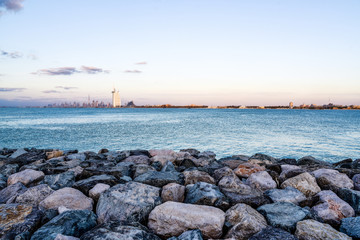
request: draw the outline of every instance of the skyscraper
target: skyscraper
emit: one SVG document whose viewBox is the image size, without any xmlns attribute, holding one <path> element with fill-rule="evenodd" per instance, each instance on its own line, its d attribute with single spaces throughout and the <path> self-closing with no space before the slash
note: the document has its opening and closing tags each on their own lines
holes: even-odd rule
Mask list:
<svg viewBox="0 0 360 240">
<path fill-rule="evenodd" d="M 112 92 L 112 107 L 115 108 L 121 107 L 121 101 L 119 91 L 116 91 L 115 87 Z"/>
</svg>

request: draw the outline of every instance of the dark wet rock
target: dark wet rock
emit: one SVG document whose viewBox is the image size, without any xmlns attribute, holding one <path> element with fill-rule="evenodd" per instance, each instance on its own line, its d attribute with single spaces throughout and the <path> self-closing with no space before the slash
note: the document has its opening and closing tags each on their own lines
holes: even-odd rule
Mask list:
<svg viewBox="0 0 360 240">
<path fill-rule="evenodd" d="M 301 158 L 297 161 L 298 166 L 299 165 L 320 165 L 327 166 L 331 165 L 330 163 L 320 160 L 317 159 L 311 156 L 306 156 Z"/>
<path fill-rule="evenodd" d="M 352 166 L 353 169 L 360 169 L 360 159 L 357 159 L 353 161 Z"/>
<path fill-rule="evenodd" d="M 286 165 L 281 165 L 281 171 L 280 176 L 279 178 L 281 182 L 282 182 L 288 179 L 296 176 L 300 174 L 306 172 L 301 167 L 294 165 L 290 165 L 284 164 Z"/>
<path fill-rule="evenodd" d="M 33 206 L 20 204 L 0 204 L 0 238 L 5 240 L 10 239 L 15 239 L 16 236 L 20 235 L 25 236 L 29 236 L 39 225 L 41 221 L 42 213 L 38 208 Z"/>
<path fill-rule="evenodd" d="M 45 152 L 30 152 L 23 154 L 15 158 L 10 158 L 7 160 L 7 164 L 18 164 L 20 167 L 39 160 L 46 160 L 46 156 Z"/>
<path fill-rule="evenodd" d="M 41 226 L 48 222 L 52 219 L 58 215 L 59 215 L 59 213 L 57 209 L 56 210 L 54 209 L 42 209 L 43 213 L 42 220 L 41 219 L 41 224 L 40 224 Z"/>
<path fill-rule="evenodd" d="M 25 149 L 21 148 L 19 149 L 18 149 L 9 156 L 9 158 L 13 158 L 14 159 L 24 154 L 28 153 Z"/>
<path fill-rule="evenodd" d="M 306 196 L 303 193 L 296 189 L 292 187 L 287 187 L 284 189 L 274 189 L 268 190 L 264 192 L 264 195 L 271 199 L 271 201 L 275 203 L 278 202 L 288 202 L 296 204 L 299 204 L 299 202 L 306 200 Z"/>
<path fill-rule="evenodd" d="M 134 181 L 139 182 L 157 187 L 162 187 L 167 184 L 169 183 L 173 183 L 184 184 L 184 178 L 183 174 L 176 172 L 165 172 L 149 171 L 135 178 Z"/>
<path fill-rule="evenodd" d="M 352 166 L 353 160 L 351 159 L 346 159 L 339 162 L 335 163 L 332 164 L 332 165 L 337 168 L 348 168 L 348 169 L 352 168 Z"/>
<path fill-rule="evenodd" d="M 270 202 L 265 198 L 263 194 L 260 190 L 254 189 L 247 185 L 243 183 L 235 176 L 225 176 L 219 181 L 218 186 L 223 194 L 224 193 L 226 197 L 230 200 L 232 204 L 240 203 L 244 203 L 249 205 L 253 207 L 257 207 L 266 203 Z"/>
<path fill-rule="evenodd" d="M 161 171 L 162 167 L 163 167 L 161 162 L 157 161 L 155 162 L 154 162 L 150 165 L 157 171 Z"/>
<path fill-rule="evenodd" d="M 114 176 L 108 175 L 97 175 L 89 178 L 78 181 L 72 186 L 77 189 L 78 189 L 84 193 L 84 194 L 88 194 L 88 191 L 96 185 L 96 184 L 101 183 L 106 184 L 112 186 L 116 184 L 117 184 L 117 180 Z"/>
<path fill-rule="evenodd" d="M 111 222 L 104 224 L 98 225 L 98 226 L 82 235 L 80 239 L 83 240 L 104 240 L 102 239 L 111 240 L 118 240 L 122 239 L 131 240 L 159 240 L 161 239 L 152 233 L 144 226 L 136 222 L 131 222 L 122 221 L 118 222 Z"/>
<path fill-rule="evenodd" d="M 53 190 L 57 190 L 61 188 L 67 187 L 71 187 L 74 185 L 75 181 L 75 172 L 71 171 L 70 171 L 59 174 L 51 175 L 47 175 L 45 176 L 43 181 L 44 183 L 49 185 Z"/>
<path fill-rule="evenodd" d="M 100 196 L 99 200 L 97 205 L 96 212 L 98 216 L 98 222 L 102 223 L 106 222 L 110 220 L 123 221 L 144 221 L 147 217 L 153 208 L 161 203 L 160 192 L 160 188 L 155 187 L 136 182 L 130 182 L 125 184 L 119 184 L 109 189 Z"/>
<path fill-rule="evenodd" d="M 320 169 L 313 172 L 313 173 L 319 186 L 324 190 L 331 190 L 335 192 L 340 188 L 348 188 L 352 189 L 354 186 L 353 182 L 346 174 L 340 173 L 338 171 L 331 169 Z"/>
<path fill-rule="evenodd" d="M 127 156 L 128 158 L 128 156 L 125 152 L 121 151 L 111 151 L 106 154 L 106 156 L 107 160 L 112 161 L 114 161 L 118 163 L 126 159 Z"/>
<path fill-rule="evenodd" d="M 349 218 L 345 218 L 341 220 L 340 231 L 341 232 L 346 234 L 356 240 L 360 239 L 360 217 L 351 217 Z"/>
<path fill-rule="evenodd" d="M 134 166 L 134 172 L 133 177 L 135 178 L 149 171 L 156 171 L 156 169 L 152 166 L 151 166 L 144 164 L 139 164 Z"/>
<path fill-rule="evenodd" d="M 343 188 L 338 191 L 338 196 L 345 201 L 354 209 L 356 214 L 359 215 L 360 213 L 360 191 L 350 190 L 352 189 Z"/>
<path fill-rule="evenodd" d="M 149 165 L 150 163 L 150 158 L 148 156 L 142 155 L 132 155 L 134 156 L 130 156 L 125 159 L 124 162 L 130 162 L 134 164 L 144 164 Z"/>
<path fill-rule="evenodd" d="M 180 152 L 186 152 L 192 155 L 193 157 L 198 158 L 198 157 L 200 153 L 201 152 L 195 149 L 190 148 L 188 149 L 181 149 Z"/>
<path fill-rule="evenodd" d="M 49 186 L 45 184 L 41 184 L 27 189 L 22 193 L 17 196 L 15 202 L 18 203 L 33 205 L 37 205 L 48 196 L 54 192 Z"/>
<path fill-rule="evenodd" d="M 190 170 L 192 171 L 184 171 L 183 173 L 185 181 L 185 185 L 192 184 L 194 184 L 198 182 L 206 182 L 211 184 L 215 184 L 215 180 L 207 173 L 202 171 L 194 170 Z"/>
<path fill-rule="evenodd" d="M 213 176 L 216 181 L 217 182 L 221 180 L 224 176 L 227 176 L 236 177 L 235 173 L 228 167 L 222 167 L 224 168 L 220 168 L 214 171 Z"/>
<path fill-rule="evenodd" d="M 63 235 L 79 237 L 84 233 L 96 226 L 96 215 L 92 211 L 86 210 L 73 210 L 71 211 L 67 211 L 57 216 L 44 225 L 33 234 L 31 240 L 51 240 L 55 239 L 58 234 L 63 234 Z"/>
<path fill-rule="evenodd" d="M 297 161 L 296 159 L 288 158 L 283 158 L 285 159 L 281 159 L 277 161 L 277 163 L 283 165 L 283 164 L 292 165 L 297 165 Z"/>
<path fill-rule="evenodd" d="M 19 194 L 23 193 L 27 189 L 23 184 L 19 182 L 19 183 L 14 184 L 7 187 L 0 191 L 0 204 L 5 203 L 10 200 L 13 199 L 15 199 Z"/>
<path fill-rule="evenodd" d="M 235 156 L 223 158 L 219 159 L 218 161 L 224 165 L 232 169 L 236 169 L 239 165 L 246 162 L 249 158 L 248 156 L 238 155 L 239 156 Z"/>
<path fill-rule="evenodd" d="M 6 187 L 7 185 L 7 177 L 2 174 L 0 174 L 0 190 Z"/>
<path fill-rule="evenodd" d="M 349 204 L 342 200 L 333 192 L 329 190 L 325 190 L 318 193 L 319 201 L 312 209 L 311 207 L 311 211 L 313 218 L 321 222 L 327 223 L 335 227 L 339 227 L 340 223 L 343 218 L 353 217 L 355 214 L 354 210 Z"/>
<path fill-rule="evenodd" d="M 205 166 L 200 167 L 196 168 L 200 171 L 206 172 L 211 175 L 213 175 L 216 170 L 225 166 L 223 165 L 217 161 L 214 161 L 209 164 Z"/>
<path fill-rule="evenodd" d="M 150 151 L 144 150 L 130 150 L 130 156 L 136 155 L 134 156 L 142 155 L 146 156 L 150 158 L 151 156 L 149 152 Z"/>
<path fill-rule="evenodd" d="M 224 194 L 220 192 L 219 188 L 215 185 L 203 182 L 197 182 L 197 183 L 189 185 L 186 188 L 186 192 L 185 203 L 189 203 L 193 204 L 204 205 L 215 206 L 224 209 L 228 208 L 229 204 Z"/>
<path fill-rule="evenodd" d="M 298 240 L 298 238 L 288 232 L 283 230 L 279 228 L 276 228 L 269 226 L 249 238 L 249 240 L 263 240 L 267 239 L 272 240 Z"/>
<path fill-rule="evenodd" d="M 172 172 L 176 171 L 175 167 L 173 163 L 169 161 L 167 161 L 164 165 L 161 170 L 163 172 Z"/>
<path fill-rule="evenodd" d="M 196 229 L 198 230 L 190 230 L 183 233 L 180 236 L 176 237 L 169 238 L 168 240 L 203 240 L 203 238 L 200 230 Z"/>
<path fill-rule="evenodd" d="M 352 180 L 354 184 L 354 190 L 360 191 L 360 174 L 357 174 L 353 176 Z"/>
<path fill-rule="evenodd" d="M 295 235 L 299 240 L 332 240 L 351 240 L 352 238 L 343 233 L 337 231 L 328 224 L 321 223 L 317 221 L 313 220 L 305 220 L 297 223 L 297 225 Z"/>
<path fill-rule="evenodd" d="M 280 174 L 282 170 L 281 165 L 279 164 L 271 164 L 269 165 L 265 165 L 266 169 L 269 171 L 273 171 L 277 173 L 278 174 Z"/>
<path fill-rule="evenodd" d="M 101 149 L 98 151 L 98 154 L 102 154 L 110 152 L 109 151 L 109 150 L 105 148 Z"/>
<path fill-rule="evenodd" d="M 277 159 L 268 155 L 260 153 L 256 153 L 256 154 L 250 157 L 250 159 L 257 159 L 263 161 L 269 161 L 275 163 L 277 162 Z"/>
<path fill-rule="evenodd" d="M 182 202 L 184 201 L 185 193 L 185 186 L 175 183 L 169 183 L 162 188 L 161 197 L 163 202 L 170 201 L 178 202 Z"/>
<path fill-rule="evenodd" d="M 256 210 L 263 214 L 269 224 L 274 227 L 278 227 L 290 232 L 295 231 L 296 223 L 303 220 L 309 216 L 309 211 L 296 205 L 292 203 L 284 202 L 278 202 L 276 203 L 263 205 Z"/>
<path fill-rule="evenodd" d="M 17 164 L 7 164 L 0 167 L 0 174 L 5 175 L 3 176 L 8 177 L 13 174 L 17 172 L 18 172 L 19 168 L 19 165 Z"/>
</svg>

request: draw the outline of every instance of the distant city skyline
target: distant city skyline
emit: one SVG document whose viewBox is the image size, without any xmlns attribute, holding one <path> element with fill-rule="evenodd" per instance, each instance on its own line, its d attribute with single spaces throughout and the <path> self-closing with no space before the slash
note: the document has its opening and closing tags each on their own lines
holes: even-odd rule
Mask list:
<svg viewBox="0 0 360 240">
<path fill-rule="evenodd" d="M 195 104 L 212 106 L 233 105 L 288 105 L 291 101 L 297 106 L 303 104 L 325 104 L 360 105 L 360 30 L 360 2 L 356 0 L 343 1 L 327 0 L 312 1 L 308 0 L 259 0 L 255 1 L 229 0 L 170 1 L 160 0 L 109 1 L 105 4 L 97 1 L 0 0 L 0 106 L 40 106 L 52 103 L 71 102 L 86 102 L 88 97 L 107 103 L 112 102 L 110 90 L 114 87 L 119 91 L 123 102 L 132 100 L 139 105 L 158 105 L 162 104 L 185 105 Z"/>
</svg>

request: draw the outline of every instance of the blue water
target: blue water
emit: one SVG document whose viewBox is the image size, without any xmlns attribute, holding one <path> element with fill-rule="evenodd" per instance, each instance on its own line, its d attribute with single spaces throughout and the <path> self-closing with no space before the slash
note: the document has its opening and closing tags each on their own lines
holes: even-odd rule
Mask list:
<svg viewBox="0 0 360 240">
<path fill-rule="evenodd" d="M 107 148 L 113 150 L 142 149 L 170 149 L 179 150 L 183 148 L 193 148 L 213 151 L 220 157 L 238 154 L 250 155 L 260 152 L 276 157 L 288 157 L 299 158 L 303 156 L 310 155 L 323 160 L 332 162 L 350 158 L 356 159 L 360 157 L 360 111 L 350 110 L 280 110 L 234 109 L 40 109 L 2 108 L 0 112 L 0 147 L 16 148 L 25 147 L 71 149 L 77 149 L 81 151 L 90 150 L 97 151 L 101 148 Z"/>
</svg>

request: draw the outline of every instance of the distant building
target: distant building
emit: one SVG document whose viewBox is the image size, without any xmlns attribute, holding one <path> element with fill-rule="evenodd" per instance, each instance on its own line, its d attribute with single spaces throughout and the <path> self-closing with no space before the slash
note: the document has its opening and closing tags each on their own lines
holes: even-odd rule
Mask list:
<svg viewBox="0 0 360 240">
<path fill-rule="evenodd" d="M 289 105 L 289 109 L 293 109 L 294 105 L 293 102 L 290 102 Z"/>
<path fill-rule="evenodd" d="M 116 91 L 115 87 L 112 92 L 112 107 L 115 108 L 121 107 L 121 101 L 119 91 Z"/>
</svg>

